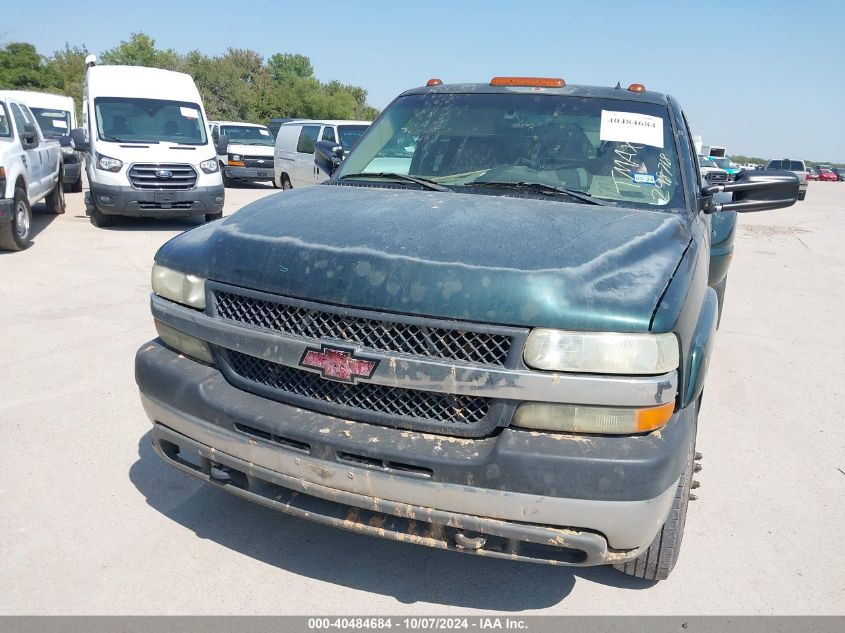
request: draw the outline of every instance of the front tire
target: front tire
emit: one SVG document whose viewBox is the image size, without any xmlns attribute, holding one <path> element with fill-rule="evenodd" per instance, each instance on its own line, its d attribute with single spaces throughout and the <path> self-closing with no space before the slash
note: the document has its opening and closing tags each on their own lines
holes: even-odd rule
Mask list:
<svg viewBox="0 0 845 633">
<path fill-rule="evenodd" d="M 221 212 L 212 214 L 205 214 L 205 221 L 206 223 L 214 221 L 222 218 L 223 216 L 222 210 Z"/>
<path fill-rule="evenodd" d="M 62 180 L 62 175 L 60 172 L 58 180 L 53 190 L 46 196 L 46 204 L 48 212 L 55 215 L 65 214 L 66 206 L 64 194 L 64 188 Z"/>
<path fill-rule="evenodd" d="M 15 251 L 23 250 L 31 244 L 31 229 L 32 211 L 26 193 L 22 188 L 16 188 L 14 195 L 14 205 L 12 221 L 0 224 L 0 249 Z"/>
<path fill-rule="evenodd" d="M 720 326 L 725 294 L 726 291 L 727 275 L 723 280 L 714 286 L 713 287 L 717 295 L 718 305 L 717 330 Z"/>
<path fill-rule="evenodd" d="M 86 197 L 86 205 L 88 214 L 91 222 L 95 227 L 100 228 L 109 227 L 113 225 L 113 216 L 102 213 L 90 197 Z"/>
<path fill-rule="evenodd" d="M 806 198 L 806 190 L 802 191 L 799 191 L 797 198 L 797 200 L 802 201 Z"/>
<path fill-rule="evenodd" d="M 670 511 L 666 520 L 650 546 L 635 559 L 624 563 L 614 564 L 614 568 L 628 575 L 647 580 L 664 580 L 668 578 L 678 560 L 681 546 L 690 496 L 695 455 L 695 429 L 694 427 L 686 468 L 679 481 Z M 698 412 L 696 409 L 696 429 Z M 700 406 L 700 400 L 696 407 Z"/>
<path fill-rule="evenodd" d="M 79 193 L 83 191 L 82 175 L 74 182 L 70 184 L 70 193 Z"/>
<path fill-rule="evenodd" d="M 225 188 L 232 188 L 234 185 L 234 180 L 226 175 L 225 171 L 221 164 L 221 168 L 220 168 L 223 184 Z"/>
<path fill-rule="evenodd" d="M 289 178 L 286 174 L 281 176 L 282 187 L 280 187 L 284 190 L 290 190 L 293 188 Z"/>
</svg>

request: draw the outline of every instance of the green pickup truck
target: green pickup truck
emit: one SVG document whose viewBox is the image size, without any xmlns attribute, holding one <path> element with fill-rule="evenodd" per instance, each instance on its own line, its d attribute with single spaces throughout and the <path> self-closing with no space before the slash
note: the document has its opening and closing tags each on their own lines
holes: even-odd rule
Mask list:
<svg viewBox="0 0 845 633">
<path fill-rule="evenodd" d="M 733 183 L 703 183 L 687 123 L 677 100 L 635 84 L 628 88 L 567 86 L 562 79 L 509 77 L 482 84 L 446 85 L 436 79 L 393 100 L 342 162 L 338 151 L 326 183 L 269 196 L 222 220 L 183 233 L 158 250 L 152 272 L 152 311 L 159 337 L 139 348 L 135 374 L 157 452 L 168 463 L 237 496 L 304 518 L 365 534 L 465 553 L 560 565 L 610 564 L 638 578 L 666 579 L 678 557 L 695 468 L 698 413 L 733 244 L 735 213 L 787 207 L 795 202 L 799 183 L 791 172 L 742 172 Z M 328 141 L 316 158 L 337 150 Z"/>
</svg>

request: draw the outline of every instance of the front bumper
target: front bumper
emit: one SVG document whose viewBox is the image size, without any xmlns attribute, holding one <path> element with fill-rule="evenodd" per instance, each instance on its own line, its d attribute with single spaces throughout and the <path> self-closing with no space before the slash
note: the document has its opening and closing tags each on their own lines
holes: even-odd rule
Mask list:
<svg viewBox="0 0 845 633">
<path fill-rule="evenodd" d="M 0 199 L 0 223 L 10 222 L 13 218 L 14 206 L 14 199 L 4 199 Z"/>
<path fill-rule="evenodd" d="M 252 181 L 268 181 L 274 179 L 274 170 L 272 162 L 272 158 L 269 158 L 269 167 L 263 168 L 241 167 L 227 165 L 223 167 L 223 172 L 228 178 Z"/>
<path fill-rule="evenodd" d="M 155 341 L 142 346 L 136 357 L 136 376 L 145 410 L 153 423 L 153 442 L 161 457 L 190 475 L 218 483 L 231 493 L 289 513 L 359 532 L 446 549 L 556 564 L 591 565 L 634 559 L 652 540 L 667 516 L 688 454 L 693 424 L 692 409 L 680 411 L 662 431 L 639 437 L 584 437 L 529 432 L 508 428 L 493 436 L 474 440 L 420 433 L 337 418 L 273 401 L 232 387 L 217 369 L 193 362 Z"/>
<path fill-rule="evenodd" d="M 103 214 L 137 217 L 179 217 L 221 213 L 224 203 L 224 185 L 208 186 L 199 186 L 189 190 L 165 191 L 136 189 L 130 186 L 119 186 L 90 183 L 90 200 Z"/>
</svg>

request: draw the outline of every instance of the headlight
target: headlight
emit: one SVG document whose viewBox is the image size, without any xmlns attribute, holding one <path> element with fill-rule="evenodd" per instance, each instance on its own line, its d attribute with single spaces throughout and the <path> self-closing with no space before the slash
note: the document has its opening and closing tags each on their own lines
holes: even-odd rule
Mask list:
<svg viewBox="0 0 845 633">
<path fill-rule="evenodd" d="M 677 368 L 679 363 L 678 343 L 674 334 L 581 332 L 546 329 L 533 329 L 529 335 L 524 352 L 524 362 L 532 368 L 551 371 L 641 375 L 664 373 Z"/>
<path fill-rule="evenodd" d="M 158 334 L 162 341 L 168 346 L 192 358 L 209 364 L 213 364 L 213 358 L 208 345 L 205 341 L 184 333 L 155 319 L 155 326 Z"/>
<path fill-rule="evenodd" d="M 512 425 L 537 430 L 599 434 L 632 434 L 652 431 L 665 425 L 673 415 L 674 403 L 670 402 L 661 406 L 641 409 L 545 403 L 523 403 L 517 409 L 512 420 Z"/>
<path fill-rule="evenodd" d="M 123 163 L 118 159 L 105 156 L 106 155 L 97 154 L 97 160 L 96 164 L 99 169 L 116 173 L 119 172 L 122 167 Z"/>
<path fill-rule="evenodd" d="M 238 162 L 242 161 L 242 156 L 238 154 L 230 154 L 229 156 L 229 160 L 232 161 Z"/>
<path fill-rule="evenodd" d="M 67 155 L 72 155 L 75 151 L 73 147 L 69 146 L 62 146 L 61 149 L 62 154 Z"/>
<path fill-rule="evenodd" d="M 176 271 L 158 264 L 154 264 L 151 275 L 153 292 L 158 295 L 184 305 L 200 309 L 204 309 L 206 305 L 205 298 L 205 279 L 197 276 Z"/>
<path fill-rule="evenodd" d="M 219 168 L 218 163 L 216 158 L 204 161 L 200 163 L 200 167 L 204 173 L 209 174 L 217 172 Z"/>
</svg>

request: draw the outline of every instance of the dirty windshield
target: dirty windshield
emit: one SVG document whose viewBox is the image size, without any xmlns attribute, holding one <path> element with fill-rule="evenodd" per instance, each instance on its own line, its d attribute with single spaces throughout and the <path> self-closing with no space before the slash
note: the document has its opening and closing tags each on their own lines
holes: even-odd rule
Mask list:
<svg viewBox="0 0 845 633">
<path fill-rule="evenodd" d="M 274 146 L 274 139 L 269 130 L 261 126 L 221 126 L 221 134 L 226 135 L 232 144 Z"/>
<path fill-rule="evenodd" d="M 491 192 L 483 183 L 504 183 L 496 192 L 508 193 L 508 183 L 530 183 L 582 192 L 595 199 L 633 207 L 683 206 L 683 194 L 666 106 L 623 100 L 522 93 L 430 93 L 401 97 L 382 115 L 346 160 L 338 176 L 347 180 L 366 179 L 366 173 L 401 174 L 427 179 L 465 193 Z"/>
<path fill-rule="evenodd" d="M 99 97 L 95 99 L 96 122 L 99 136 L 102 140 L 114 142 L 166 142 L 190 145 L 205 145 L 207 138 L 200 108 L 197 103 L 154 99 L 107 97 Z"/>
</svg>

